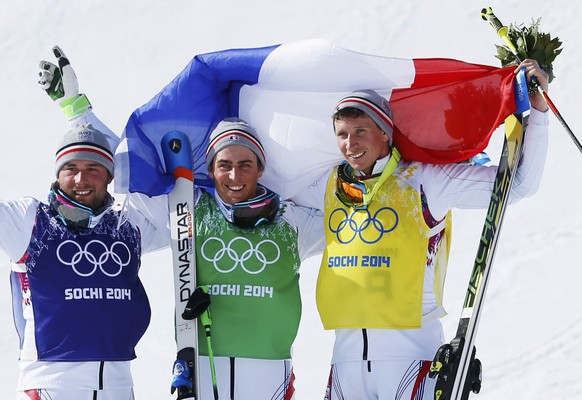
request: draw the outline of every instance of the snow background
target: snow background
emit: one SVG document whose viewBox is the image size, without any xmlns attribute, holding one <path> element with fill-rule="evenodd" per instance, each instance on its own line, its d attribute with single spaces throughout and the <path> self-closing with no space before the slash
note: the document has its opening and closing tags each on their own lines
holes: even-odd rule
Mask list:
<svg viewBox="0 0 582 400">
<path fill-rule="evenodd" d="M 130 113 L 151 98 L 183 68 L 194 55 L 220 49 L 262 46 L 310 38 L 324 38 L 348 49 L 385 56 L 409 58 L 444 57 L 497 66 L 494 44 L 502 44 L 490 26 L 480 18 L 480 9 L 490 5 L 503 23 L 527 23 L 542 16 L 541 29 L 564 41 L 564 50 L 555 63 L 556 80 L 551 84 L 549 94 L 574 132 L 582 139 L 582 115 L 578 109 L 582 85 L 576 65 L 581 59 L 582 36 L 576 26 L 582 16 L 582 5 L 570 0 L 491 1 L 481 4 L 465 0 L 421 1 L 343 0 L 247 1 L 225 0 L 157 1 L 135 0 L 67 2 L 23 1 L 0 2 L 1 114 L 0 176 L 2 181 L 1 198 L 10 199 L 30 195 L 44 200 L 53 175 L 53 157 L 56 144 L 68 126 L 61 112 L 36 85 L 39 59 L 53 60 L 51 47 L 58 43 L 70 59 L 78 75 L 82 92 L 86 92 L 101 119 L 120 134 Z M 582 364 L 582 325 L 578 247 L 582 242 L 582 218 L 577 201 L 581 194 L 582 156 L 554 116 L 550 115 L 550 149 L 542 186 L 537 195 L 512 206 L 507 212 L 476 345 L 483 364 L 483 387 L 478 399 L 576 398 L 582 390 L 578 367 Z M 152 324 L 137 348 L 138 357 L 133 366 L 137 400 L 170 399 L 171 368 L 175 354 L 172 320 L 173 300 L 168 250 L 143 257 L 142 277 L 153 308 Z M 304 313 L 294 352 L 297 399 L 322 399 L 327 378 L 333 334 L 323 331 L 313 302 L 318 260 L 312 258 L 301 267 Z M 447 341 L 453 337 L 481 231 L 485 211 L 455 211 L 454 233 L 445 300 L 449 315 L 443 319 Z M 0 258 L 0 370 L 0 399 L 13 399 L 17 376 L 18 343 L 11 316 L 7 256 Z M 501 134 L 496 134 L 488 152 L 497 161 Z"/>
</svg>

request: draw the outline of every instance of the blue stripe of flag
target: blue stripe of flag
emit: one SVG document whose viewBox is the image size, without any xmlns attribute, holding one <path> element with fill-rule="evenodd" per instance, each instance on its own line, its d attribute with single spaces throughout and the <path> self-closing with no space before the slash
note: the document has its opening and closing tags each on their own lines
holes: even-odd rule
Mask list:
<svg viewBox="0 0 582 400">
<path fill-rule="evenodd" d="M 196 56 L 179 75 L 147 103 L 133 112 L 129 119 L 124 132 L 128 147 L 129 171 L 122 171 L 129 174 L 129 191 L 143 193 L 151 196 L 166 193 L 172 190 L 174 179 L 171 174 L 166 174 L 159 145 L 164 134 L 170 131 L 181 131 L 186 133 L 191 140 L 193 155 L 193 164 L 197 185 L 212 187 L 212 183 L 207 174 L 205 162 L 205 155 L 209 134 L 219 121 L 226 117 L 238 117 L 239 109 L 239 92 L 243 85 L 252 85 L 258 82 L 260 70 L 266 58 L 278 45 L 260 48 L 235 49 L 204 54 Z"/>
</svg>

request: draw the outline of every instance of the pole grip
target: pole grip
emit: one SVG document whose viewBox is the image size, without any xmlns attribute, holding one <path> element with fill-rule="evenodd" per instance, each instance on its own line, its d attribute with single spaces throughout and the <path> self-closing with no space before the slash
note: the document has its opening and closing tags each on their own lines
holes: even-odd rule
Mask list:
<svg viewBox="0 0 582 400">
<path fill-rule="evenodd" d="M 515 46 L 508 36 L 508 27 L 502 24 L 500 20 L 496 17 L 491 8 L 483 8 L 481 12 L 482 18 L 490 23 L 490 24 L 495 30 L 498 36 L 503 40 L 510 50 L 516 59 L 519 64 L 522 61 L 519 55 Z"/>
</svg>

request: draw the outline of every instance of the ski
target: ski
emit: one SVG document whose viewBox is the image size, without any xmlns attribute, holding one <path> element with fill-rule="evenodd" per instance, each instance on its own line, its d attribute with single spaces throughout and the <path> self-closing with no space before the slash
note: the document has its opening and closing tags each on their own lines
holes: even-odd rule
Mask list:
<svg viewBox="0 0 582 400">
<path fill-rule="evenodd" d="M 175 184 L 168 197 L 168 203 L 170 222 L 175 302 L 175 329 L 177 349 L 177 358 L 173 367 L 173 378 L 171 386 L 171 393 L 177 392 L 177 400 L 191 398 L 199 400 L 200 396 L 198 352 L 198 339 L 197 320 L 188 316 L 187 307 L 188 301 L 196 288 L 196 274 L 194 220 L 194 190 L 191 146 L 188 138 L 183 132 L 173 131 L 168 133 L 163 137 L 161 145 L 165 163 L 166 171 L 174 174 Z"/>
<path fill-rule="evenodd" d="M 489 283 L 496 248 L 515 172 L 519 162 L 528 116 L 522 114 L 529 109 L 527 86 L 523 72 L 516 77 L 516 96 L 517 112 L 506 118 L 504 143 L 490 200 L 474 264 L 467 289 L 465 298 L 455 337 L 450 343 L 445 344 L 438 349 L 430 368 L 429 377 L 437 379 L 434 396 L 435 400 L 467 400 L 470 392 L 479 393 L 481 386 L 481 363 L 476 357 L 475 340 L 480 318 L 483 308 L 486 290 Z"/>
</svg>

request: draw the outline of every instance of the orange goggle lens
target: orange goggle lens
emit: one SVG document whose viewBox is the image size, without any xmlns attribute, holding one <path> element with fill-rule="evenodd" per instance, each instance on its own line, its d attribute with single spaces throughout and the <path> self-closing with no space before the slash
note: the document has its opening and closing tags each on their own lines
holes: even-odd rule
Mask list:
<svg viewBox="0 0 582 400">
<path fill-rule="evenodd" d="M 353 181 L 346 176 L 343 168 L 339 168 L 336 183 L 336 195 L 341 202 L 347 206 L 352 207 L 360 207 L 364 205 L 364 201 L 363 197 L 366 192 L 366 186 L 362 183 Z"/>
</svg>

